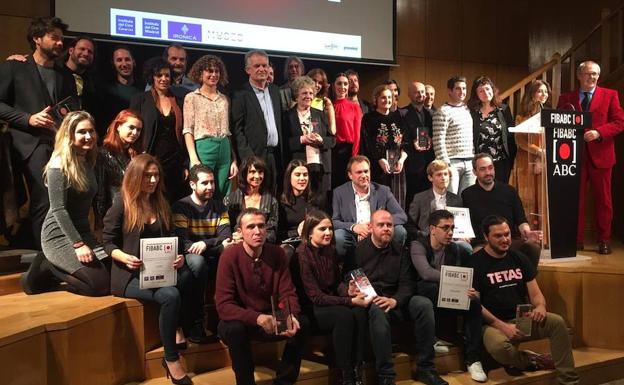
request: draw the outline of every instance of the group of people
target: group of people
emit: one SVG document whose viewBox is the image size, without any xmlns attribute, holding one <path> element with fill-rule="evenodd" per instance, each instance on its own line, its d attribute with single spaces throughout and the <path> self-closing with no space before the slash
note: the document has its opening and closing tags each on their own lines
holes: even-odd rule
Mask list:
<svg viewBox="0 0 624 385">
<path fill-rule="evenodd" d="M 93 106 L 93 84 L 85 74 L 96 50 L 93 40 L 83 37 L 73 40 L 65 62 L 59 63 L 66 26 L 59 18 L 35 19 L 28 30 L 33 54 L 0 64 L 0 118 L 8 122 L 20 168 L 28 184 L 33 231 L 43 248 L 21 280 L 25 291 L 32 294 L 53 290 L 63 281 L 69 291 L 85 295 L 114 295 L 159 303 L 159 327 L 165 354 L 162 364 L 175 384 L 192 384 L 178 356 L 188 343 L 206 343 L 203 308 L 206 282 L 216 275 L 215 301 L 219 317 L 218 336 L 227 344 L 238 384 L 254 384 L 254 366 L 249 340 L 288 339 L 275 383 L 295 383 L 307 335 L 331 333 L 336 362 L 344 384 L 359 384 L 367 339 L 371 340 L 380 384 L 394 384 L 390 325 L 401 320 L 413 321 L 419 380 L 429 385 L 447 385 L 434 367 L 435 317 L 452 313 L 436 307 L 441 265 L 469 266 L 474 269 L 473 287 L 467 293 L 471 308 L 464 312 L 465 364 L 474 381 L 488 380 L 480 362 L 482 346 L 500 363 L 520 369 L 555 368 L 562 385 L 579 383 L 563 318 L 546 311 L 546 304 L 535 279 L 541 233 L 531 228 L 524 209 L 545 212 L 535 183 L 543 183 L 544 146 L 539 135 L 514 136 L 508 128 L 516 124 L 489 77 L 476 78 L 466 104 L 467 79 L 456 75 L 447 82 L 449 101 L 435 110 L 433 90 L 418 81 L 408 85 L 409 106 L 398 108 L 399 85 L 393 80 L 375 88 L 370 107 L 359 96 L 359 75 L 352 70 L 337 74 L 331 86 L 322 68 L 305 73 L 302 59 L 289 57 L 285 66 L 286 84 L 274 86 L 268 54 L 254 49 L 243 58 L 249 81 L 230 98 L 221 92 L 228 79 L 226 67 L 218 56 L 206 55 L 197 60 L 186 75 L 186 51 L 180 45 L 167 46 L 164 56 L 145 62 L 147 88 L 139 91 L 132 82 L 135 63 L 128 48 L 119 48 L 112 53 L 118 80 L 107 89 L 106 109 L 113 114 L 100 146 L 98 132 L 102 109 Z M 595 62 L 583 62 L 577 70 L 581 88 L 559 102 L 594 112 L 593 127 L 584 136 L 589 154 L 581 169 L 581 179 L 603 184 L 594 190 L 604 207 L 599 216 L 600 253 L 610 253 L 610 176 L 614 162 L 613 137 L 624 128 L 624 116 L 616 92 L 595 86 L 600 70 Z M 140 239 L 177 235 L 179 248 L 174 264 L 178 277 L 176 286 L 140 290 Z M 553 357 L 517 350 L 517 342 L 526 338 L 513 323 L 517 304 L 533 304 L 534 337 L 550 337 Z M 516 122 L 534 115 L 548 102 L 549 84 L 536 80 L 524 95 Z M 445 207 L 468 207 L 476 239 L 453 241 L 454 217 Z M 274 298 L 288 302 L 292 317 L 285 331 L 276 335 L 271 303 Z M 349 275 L 358 267 L 365 273 L 378 296 L 368 299 Z M 91 208 L 96 216 L 93 231 L 88 219 Z M 67 96 L 76 100 L 76 105 L 65 103 Z M 579 248 L 584 233 L 579 225 Z"/>
</svg>

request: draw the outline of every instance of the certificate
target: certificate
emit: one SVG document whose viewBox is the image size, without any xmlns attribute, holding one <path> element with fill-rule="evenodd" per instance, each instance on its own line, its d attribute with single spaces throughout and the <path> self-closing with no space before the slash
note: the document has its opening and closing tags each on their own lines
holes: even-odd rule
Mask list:
<svg viewBox="0 0 624 385">
<path fill-rule="evenodd" d="M 470 213 L 468 208 L 457 207 L 453 207 L 447 206 L 445 209 L 451 212 L 454 216 L 454 222 L 455 230 L 454 228 L 453 238 L 475 238 L 475 235 L 470 218 Z"/>
<path fill-rule="evenodd" d="M 472 268 L 443 265 L 441 267 L 439 292 L 437 306 L 441 308 L 445 308 L 463 310 L 468 310 L 470 305 L 470 299 L 467 294 L 468 289 L 472 288 L 473 272 Z"/>
<path fill-rule="evenodd" d="M 173 266 L 178 250 L 178 237 L 162 237 L 160 238 L 144 238 L 140 240 L 140 258 L 142 262 L 140 273 L 140 289 L 146 289 L 173 286 L 177 285 L 177 273 Z"/>
</svg>

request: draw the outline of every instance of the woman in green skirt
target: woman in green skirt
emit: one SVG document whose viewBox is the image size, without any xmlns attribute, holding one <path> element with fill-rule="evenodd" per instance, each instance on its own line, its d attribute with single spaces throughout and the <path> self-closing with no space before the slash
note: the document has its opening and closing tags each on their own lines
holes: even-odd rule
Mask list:
<svg viewBox="0 0 624 385">
<path fill-rule="evenodd" d="M 187 149 L 189 154 L 190 167 L 200 163 L 210 166 L 214 170 L 217 184 L 215 198 L 222 198 L 230 192 L 231 185 L 230 180 L 235 177 L 238 171 L 231 143 L 231 133 L 229 129 L 229 108 L 230 104 L 228 98 L 220 92 L 217 87 L 227 85 L 227 72 L 224 64 L 220 58 L 212 55 L 205 55 L 196 61 L 192 67 L 189 74 L 190 79 L 201 85 L 198 89 L 186 95 L 184 102 L 184 127 L 183 132 Z"/>
</svg>

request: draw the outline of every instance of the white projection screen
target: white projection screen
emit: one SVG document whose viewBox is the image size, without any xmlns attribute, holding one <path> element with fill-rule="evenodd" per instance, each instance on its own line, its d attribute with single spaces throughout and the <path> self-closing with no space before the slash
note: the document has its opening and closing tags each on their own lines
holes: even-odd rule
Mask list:
<svg viewBox="0 0 624 385">
<path fill-rule="evenodd" d="M 99 0 L 95 1 L 55 0 L 55 14 L 69 24 L 70 32 L 91 34 L 102 38 L 113 37 L 122 39 L 143 40 L 201 46 L 235 52 L 241 52 L 251 49 L 261 49 L 277 53 L 294 53 L 300 56 L 387 64 L 395 62 L 394 35 L 396 0 L 174 0 Z"/>
</svg>

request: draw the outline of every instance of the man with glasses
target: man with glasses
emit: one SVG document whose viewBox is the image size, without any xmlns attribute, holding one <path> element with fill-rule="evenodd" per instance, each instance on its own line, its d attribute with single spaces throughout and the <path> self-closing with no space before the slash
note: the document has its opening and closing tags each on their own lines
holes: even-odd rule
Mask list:
<svg viewBox="0 0 624 385">
<path fill-rule="evenodd" d="M 612 169 L 616 162 L 614 139 L 616 135 L 624 130 L 624 112 L 621 107 L 617 91 L 597 86 L 600 73 L 600 66 L 591 60 L 580 63 L 577 69 L 577 77 L 579 81 L 579 89 L 560 96 L 557 108 L 588 111 L 592 113 L 592 128 L 585 131 L 583 137 L 586 144 L 581 167 L 577 243 L 577 250 L 584 250 L 585 210 L 585 193 L 587 182 L 591 182 L 596 215 L 596 225 L 599 243 L 598 250 L 599 254 L 611 254 L 610 242 L 613 211 L 611 191 Z"/>
<path fill-rule="evenodd" d="M 461 266 L 467 263 L 470 253 L 464 248 L 452 241 L 454 228 L 454 217 L 452 213 L 446 210 L 436 210 L 431 213 L 428 220 L 429 226 L 428 235 L 421 235 L 411 243 L 411 260 L 421 279 L 417 284 L 417 294 L 429 298 L 433 304 L 437 315 L 450 316 L 464 316 L 464 329 L 466 341 L 464 356 L 466 366 L 473 380 L 480 382 L 487 382 L 487 376 L 483 370 L 480 360 L 481 350 L 481 330 L 482 324 L 481 307 L 477 292 L 472 288 L 465 294 L 472 299 L 468 311 L 442 308 L 437 308 L 441 265 Z"/>
<path fill-rule="evenodd" d="M 275 384 L 294 384 L 298 378 L 304 342 L 305 321 L 300 314 L 300 308 L 284 251 L 281 247 L 266 243 L 266 221 L 263 212 L 254 208 L 245 208 L 237 218 L 237 226 L 243 241 L 226 247 L 220 257 L 217 273 L 215 296 L 216 309 L 220 320 L 218 327 L 218 335 L 228 347 L 237 385 L 254 385 L 254 362 L 249 340 L 271 341 L 287 339 L 280 364 L 276 373 Z M 272 300 L 278 301 L 274 304 L 288 304 L 292 318 L 285 332 L 277 334 L 276 320 L 272 313 Z"/>
</svg>

